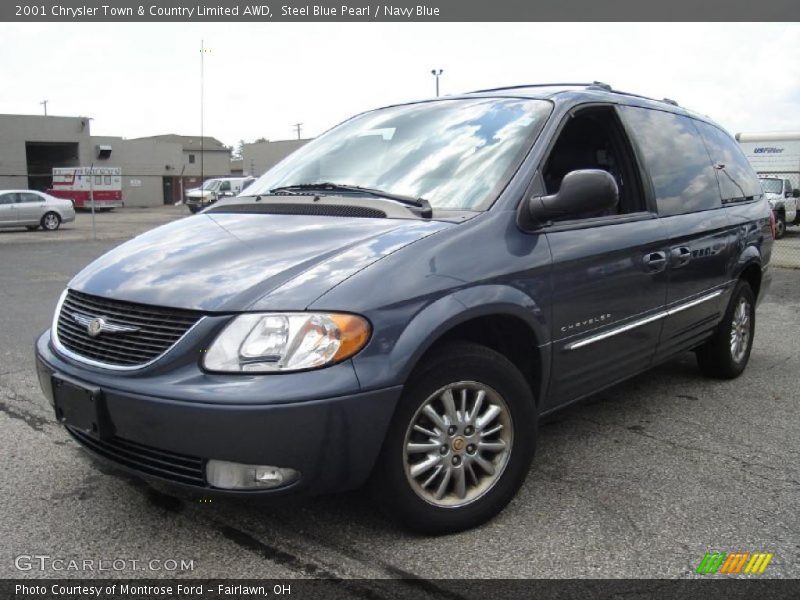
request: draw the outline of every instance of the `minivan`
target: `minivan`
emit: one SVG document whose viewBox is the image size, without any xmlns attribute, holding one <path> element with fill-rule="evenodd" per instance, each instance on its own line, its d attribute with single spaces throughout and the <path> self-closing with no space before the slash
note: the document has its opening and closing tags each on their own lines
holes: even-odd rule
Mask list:
<svg viewBox="0 0 800 600">
<path fill-rule="evenodd" d="M 767 291 L 775 222 L 758 180 L 733 138 L 715 123 L 668 100 L 653 100 L 595 84 L 514 86 L 390 106 L 355 116 L 313 140 L 260 177 L 241 197 L 222 199 L 202 213 L 154 229 L 111 250 L 73 277 L 59 300 L 51 327 L 35 343 L 40 384 L 66 431 L 92 455 L 130 473 L 206 495 L 277 496 L 357 489 L 366 483 L 382 508 L 409 528 L 428 533 L 453 532 L 478 525 L 504 509 L 529 472 L 540 418 L 687 351 L 695 352 L 700 373 L 717 378 L 737 378 L 747 366 L 755 331 L 756 305 Z"/>
</svg>

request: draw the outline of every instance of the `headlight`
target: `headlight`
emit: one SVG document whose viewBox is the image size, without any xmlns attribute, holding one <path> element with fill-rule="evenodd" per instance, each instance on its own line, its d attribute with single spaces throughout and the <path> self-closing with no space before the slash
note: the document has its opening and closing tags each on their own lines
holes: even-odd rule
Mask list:
<svg viewBox="0 0 800 600">
<path fill-rule="evenodd" d="M 231 322 L 214 341 L 205 356 L 204 367 L 210 371 L 233 372 L 281 372 L 317 368 L 340 362 L 352 356 L 364 347 L 370 336 L 370 326 L 366 319 L 355 315 L 335 313 L 259 313 L 240 315 Z"/>
</svg>

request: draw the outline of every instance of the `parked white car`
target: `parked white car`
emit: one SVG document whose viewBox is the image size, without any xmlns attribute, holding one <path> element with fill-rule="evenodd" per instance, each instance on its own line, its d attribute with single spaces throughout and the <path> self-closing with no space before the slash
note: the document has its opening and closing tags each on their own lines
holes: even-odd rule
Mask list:
<svg viewBox="0 0 800 600">
<path fill-rule="evenodd" d="M 75 221 L 75 211 L 72 201 L 54 197 L 42 192 L 31 190 L 0 190 L 0 227 L 25 227 L 32 232 L 40 227 L 46 231 L 53 231 L 58 229 L 62 223 Z"/>
</svg>

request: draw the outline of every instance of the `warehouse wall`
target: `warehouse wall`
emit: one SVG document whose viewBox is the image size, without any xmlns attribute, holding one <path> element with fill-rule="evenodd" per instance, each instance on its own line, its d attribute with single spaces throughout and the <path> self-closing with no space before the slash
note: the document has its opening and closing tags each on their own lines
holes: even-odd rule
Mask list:
<svg viewBox="0 0 800 600">
<path fill-rule="evenodd" d="M 163 178 L 175 176 L 179 173 L 182 157 L 182 145 L 178 143 L 169 143 L 145 139 L 125 140 L 121 138 L 94 136 L 92 140 L 93 145 L 102 144 L 112 146 L 111 157 L 101 164 L 122 168 L 122 195 L 125 206 L 142 207 L 163 205 Z"/>
<path fill-rule="evenodd" d="M 245 144 L 242 149 L 243 165 L 243 170 L 246 175 L 260 176 L 287 156 L 308 142 L 309 138 L 299 140 L 288 140 L 260 142 Z"/>
</svg>

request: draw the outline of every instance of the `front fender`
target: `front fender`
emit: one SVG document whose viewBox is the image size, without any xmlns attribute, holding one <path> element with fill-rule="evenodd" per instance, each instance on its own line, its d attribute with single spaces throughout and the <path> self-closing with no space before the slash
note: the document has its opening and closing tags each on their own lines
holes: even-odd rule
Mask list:
<svg viewBox="0 0 800 600">
<path fill-rule="evenodd" d="M 517 317 L 529 327 L 535 344 L 539 349 L 542 359 L 542 388 L 545 387 L 546 375 L 549 371 L 549 335 L 545 310 L 529 296 L 520 290 L 509 285 L 492 284 L 475 286 L 455 291 L 434 301 L 418 310 L 393 340 L 383 338 L 374 341 L 374 346 L 354 359 L 353 364 L 363 390 L 404 384 L 422 356 L 434 343 L 455 326 L 475 318 L 493 315 L 504 315 Z"/>
</svg>

